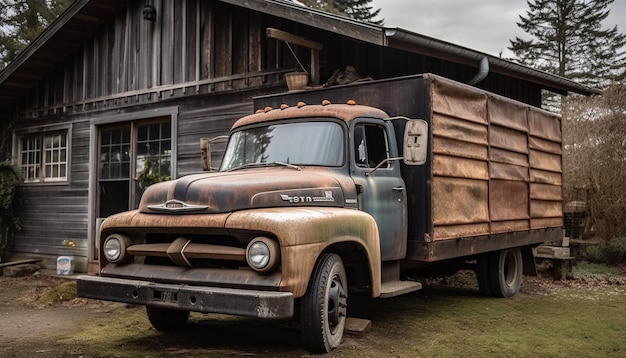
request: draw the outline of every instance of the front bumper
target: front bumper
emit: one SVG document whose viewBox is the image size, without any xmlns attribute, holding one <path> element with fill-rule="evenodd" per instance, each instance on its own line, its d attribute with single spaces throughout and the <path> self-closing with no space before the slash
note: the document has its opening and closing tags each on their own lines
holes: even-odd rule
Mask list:
<svg viewBox="0 0 626 358">
<path fill-rule="evenodd" d="M 292 317 L 294 312 L 294 298 L 292 293 L 254 290 L 235 289 L 184 285 L 186 284 L 164 284 L 145 281 L 103 277 L 99 276 L 80 276 L 77 280 L 77 294 L 81 297 L 120 302 L 140 305 L 153 306 L 206 313 L 219 313 L 270 319 L 280 319 Z"/>
</svg>

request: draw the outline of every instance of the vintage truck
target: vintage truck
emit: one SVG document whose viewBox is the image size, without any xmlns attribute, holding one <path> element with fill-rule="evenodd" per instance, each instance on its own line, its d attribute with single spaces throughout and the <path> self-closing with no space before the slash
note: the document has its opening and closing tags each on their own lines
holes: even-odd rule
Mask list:
<svg viewBox="0 0 626 358">
<path fill-rule="evenodd" d="M 78 278 L 79 296 L 145 305 L 149 319 L 156 330 L 175 330 L 187 321 L 189 312 L 219 313 L 275 319 L 298 318 L 305 347 L 314 352 L 327 352 L 341 344 L 346 319 L 349 288 L 365 289 L 374 297 L 389 297 L 421 289 L 421 283 L 411 279 L 426 267 L 432 272 L 452 273 L 464 267 L 475 270 L 482 294 L 506 298 L 519 292 L 523 272 L 534 272 L 532 246 L 563 238 L 562 217 L 561 123 L 558 115 L 434 75 L 426 74 L 255 98 L 257 113 L 242 118 L 233 125 L 219 171 L 190 175 L 148 187 L 137 210 L 108 217 L 100 226 L 100 275 Z"/>
</svg>

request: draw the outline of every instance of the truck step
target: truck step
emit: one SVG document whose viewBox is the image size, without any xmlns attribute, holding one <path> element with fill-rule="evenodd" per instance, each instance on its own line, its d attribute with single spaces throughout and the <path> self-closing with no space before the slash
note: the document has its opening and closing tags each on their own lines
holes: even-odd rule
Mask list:
<svg viewBox="0 0 626 358">
<path fill-rule="evenodd" d="M 388 282 L 384 282 L 381 286 L 381 293 L 380 298 L 386 298 L 393 297 L 407 293 L 419 290 L 422 288 L 422 284 L 420 282 L 412 281 L 390 281 Z"/>
</svg>

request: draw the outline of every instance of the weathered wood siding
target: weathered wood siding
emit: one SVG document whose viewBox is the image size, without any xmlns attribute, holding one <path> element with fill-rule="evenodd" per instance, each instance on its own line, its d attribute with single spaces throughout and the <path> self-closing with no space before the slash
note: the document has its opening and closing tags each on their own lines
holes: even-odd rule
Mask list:
<svg viewBox="0 0 626 358">
<path fill-rule="evenodd" d="M 102 29 L 70 55 L 65 63 L 57 68 L 24 100 L 22 116 L 39 117 L 62 113 L 67 114 L 133 106 L 176 98 L 257 87 L 282 81 L 282 74 L 294 68 L 295 63 L 274 40 L 265 38 L 265 30 L 269 19 L 251 11 L 216 1 L 186 0 L 154 0 L 158 17 L 153 23 L 142 18 L 143 1 L 130 2 L 127 8 L 117 13 L 103 25 Z M 298 55 L 306 58 L 307 52 L 301 48 Z"/>
<path fill-rule="evenodd" d="M 84 257 L 87 247 L 87 220 L 88 204 L 89 148 L 90 143 L 89 130 L 89 122 L 85 120 L 78 120 L 73 122 L 70 130 L 71 142 L 69 183 L 55 184 L 40 183 L 23 185 L 20 189 L 22 197 L 22 210 L 18 213 L 21 221 L 22 230 L 16 234 L 12 250 L 19 253 L 33 253 L 43 255 L 65 255 L 70 254 Z M 76 246 L 70 247 L 64 244 L 64 240 L 73 242 Z"/>
</svg>

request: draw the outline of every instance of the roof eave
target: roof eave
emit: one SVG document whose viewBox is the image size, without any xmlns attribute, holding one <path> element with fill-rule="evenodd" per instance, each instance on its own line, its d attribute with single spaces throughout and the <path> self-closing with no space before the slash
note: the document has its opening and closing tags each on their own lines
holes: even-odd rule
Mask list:
<svg viewBox="0 0 626 358">
<path fill-rule="evenodd" d="M 219 0 L 222 2 L 245 8 L 267 14 L 304 24 L 313 27 L 332 32 L 366 42 L 382 46 L 386 45 L 383 27 L 365 22 L 311 8 L 305 7 L 288 1 L 278 0 L 251 1 L 247 0 Z"/>
<path fill-rule="evenodd" d="M 385 35 L 387 39 L 388 46 L 408 51 L 435 56 L 440 58 L 470 65 L 477 65 L 484 58 L 488 59 L 491 71 L 526 80 L 532 79 L 532 81 L 554 92 L 566 94 L 572 92 L 586 95 L 601 94 L 602 90 L 577 83 L 566 78 L 541 71 L 497 57 L 430 37 L 418 34 L 399 28 L 385 28 Z"/>
</svg>

